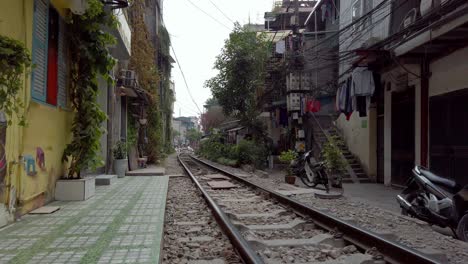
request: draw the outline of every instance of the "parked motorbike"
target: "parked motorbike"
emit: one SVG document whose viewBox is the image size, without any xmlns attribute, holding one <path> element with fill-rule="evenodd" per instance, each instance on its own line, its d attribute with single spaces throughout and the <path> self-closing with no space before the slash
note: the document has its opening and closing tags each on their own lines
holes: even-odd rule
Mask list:
<svg viewBox="0 0 468 264">
<path fill-rule="evenodd" d="M 318 162 L 314 159 L 312 151 L 309 151 L 299 156 L 295 160 L 291 162 L 291 167 L 294 175 L 298 176 L 305 185 L 309 187 L 315 187 L 320 184 L 324 186 L 327 192 L 329 191 L 329 187 L 327 173 L 326 175 L 325 167 L 323 162 Z"/>
<path fill-rule="evenodd" d="M 432 225 L 436 225 L 444 228 L 449 227 L 457 238 L 464 241 L 468 241 L 468 185 L 463 188 L 451 180 L 439 176 L 420 166 L 416 166 L 413 170 L 413 176 L 408 180 L 406 189 L 399 195 L 397 195 L 397 200 L 402 210 L 402 214 L 411 216 L 427 222 Z"/>
</svg>

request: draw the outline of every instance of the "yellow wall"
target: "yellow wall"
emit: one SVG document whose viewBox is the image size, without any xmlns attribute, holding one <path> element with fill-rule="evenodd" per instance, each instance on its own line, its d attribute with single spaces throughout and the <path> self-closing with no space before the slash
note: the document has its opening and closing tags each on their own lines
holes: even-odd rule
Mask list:
<svg viewBox="0 0 468 264">
<path fill-rule="evenodd" d="M 16 199 L 21 202 L 17 212 L 18 216 L 42 205 L 53 198 L 56 179 L 63 175 L 64 167 L 61 161 L 61 157 L 66 144 L 71 138 L 70 130 L 71 126 L 72 113 L 60 110 L 55 107 L 48 106 L 31 101 L 30 84 L 29 75 L 19 96 L 27 105 L 27 118 L 28 126 L 23 128 L 15 124 L 7 128 L 6 149 L 8 165 L 8 171 L 6 182 L 10 188 L 2 194 L 0 192 L 0 200 L 5 203 L 8 199 L 8 193 L 14 188 L 17 192 Z M 25 43 L 28 49 L 32 50 L 33 0 L 0 0 L 0 34 L 17 39 Z M 37 174 L 33 176 L 26 175 L 24 166 L 19 158 L 25 155 L 31 155 L 36 158 L 36 147 L 42 148 L 45 154 L 45 168 L 44 172 L 36 165 Z M 53 0 L 52 4 L 60 4 L 60 0 Z"/>
</svg>

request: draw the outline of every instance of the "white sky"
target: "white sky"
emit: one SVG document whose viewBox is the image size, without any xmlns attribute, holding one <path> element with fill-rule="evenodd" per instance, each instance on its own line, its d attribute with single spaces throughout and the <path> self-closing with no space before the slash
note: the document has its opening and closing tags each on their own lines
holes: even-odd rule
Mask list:
<svg viewBox="0 0 468 264">
<path fill-rule="evenodd" d="M 233 27 L 232 23 L 208 0 L 165 0 L 163 14 L 165 24 L 171 36 L 172 43 L 188 83 L 191 92 L 201 111 L 203 111 L 203 104 L 211 95 L 209 89 L 203 87 L 205 81 L 216 75 L 213 67 L 216 56 L 220 53 L 225 41 Z M 250 14 L 250 22 L 264 24 L 264 12 L 270 11 L 273 5 L 273 0 L 210 0 L 215 4 L 231 19 L 238 22 L 242 25 L 248 23 Z M 190 98 L 189 94 L 185 86 L 182 75 L 176 63 L 174 66 L 172 73 L 176 91 L 176 102 L 174 108 L 174 116 L 179 116 L 179 109 L 182 116 L 192 116 L 197 115 L 197 108 Z M 228 27 L 229 30 L 192 5 L 190 1 Z"/>
</svg>

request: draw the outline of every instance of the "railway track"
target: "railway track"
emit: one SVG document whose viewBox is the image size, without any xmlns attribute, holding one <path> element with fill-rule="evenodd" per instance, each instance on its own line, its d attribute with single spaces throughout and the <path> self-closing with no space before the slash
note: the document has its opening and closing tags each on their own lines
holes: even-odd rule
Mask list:
<svg viewBox="0 0 468 264">
<path fill-rule="evenodd" d="M 198 159 L 187 154 L 182 154 L 178 157 L 180 163 L 203 195 L 217 222 L 230 241 L 244 263 L 361 263 L 365 264 L 396 263 L 439 263 L 419 252 L 384 238 L 289 198 L 274 191 L 265 188 Z M 232 182 L 236 187 L 225 189 L 213 189 L 210 184 L 214 181 L 213 177 L 208 176 L 217 173 L 222 173 L 216 177 Z"/>
</svg>

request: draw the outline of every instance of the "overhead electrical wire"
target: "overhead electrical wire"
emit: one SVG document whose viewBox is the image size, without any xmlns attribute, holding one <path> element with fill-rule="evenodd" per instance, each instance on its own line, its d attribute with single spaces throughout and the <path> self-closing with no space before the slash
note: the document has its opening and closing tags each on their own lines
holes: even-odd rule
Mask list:
<svg viewBox="0 0 468 264">
<path fill-rule="evenodd" d="M 229 30 L 231 30 L 231 28 L 230 28 L 211 15 L 210 14 L 199 7 L 190 0 L 187 0 L 189 3 L 200 11 L 202 12 L 216 22 L 220 25 L 224 27 Z"/>
<path fill-rule="evenodd" d="M 194 99 L 189 87 L 189 86 L 184 73 L 182 69 L 181 65 L 179 61 L 174 48 L 172 44 L 171 43 L 170 47 L 174 55 L 174 57 L 184 81 L 187 91 L 193 103 L 196 107 L 198 109 L 198 113 L 201 117 L 202 114 L 202 110 L 201 112 L 200 108 Z M 161 15 L 161 21 L 164 27 L 166 27 L 163 17 Z M 191 0 L 187 0 L 189 1 Z"/>
<path fill-rule="evenodd" d="M 173 45 L 171 45 L 171 49 L 173 53 L 178 66 L 181 72 L 186 88 L 192 101 L 197 108 L 199 112 L 200 116 L 202 112 L 200 109 L 198 105 L 194 99 L 187 82 L 185 75 L 183 71 L 180 63 L 174 49 Z"/>
<path fill-rule="evenodd" d="M 212 0 L 209 0 L 209 1 L 222 15 L 232 23 L 235 24 L 235 22 L 220 9 Z"/>
</svg>

